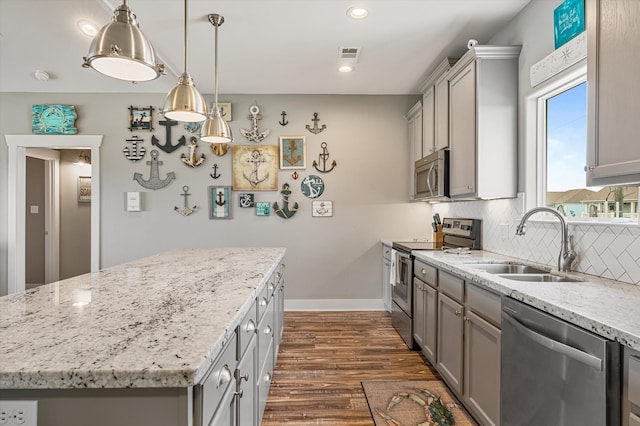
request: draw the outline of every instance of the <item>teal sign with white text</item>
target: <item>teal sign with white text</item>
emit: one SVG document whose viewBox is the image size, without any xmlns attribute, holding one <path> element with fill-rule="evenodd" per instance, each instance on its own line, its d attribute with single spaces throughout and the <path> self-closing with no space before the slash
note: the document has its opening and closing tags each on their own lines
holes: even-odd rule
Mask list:
<svg viewBox="0 0 640 426">
<path fill-rule="evenodd" d="M 585 30 L 584 0 L 566 0 L 554 10 L 554 29 L 555 49 L 557 49 Z"/>
</svg>

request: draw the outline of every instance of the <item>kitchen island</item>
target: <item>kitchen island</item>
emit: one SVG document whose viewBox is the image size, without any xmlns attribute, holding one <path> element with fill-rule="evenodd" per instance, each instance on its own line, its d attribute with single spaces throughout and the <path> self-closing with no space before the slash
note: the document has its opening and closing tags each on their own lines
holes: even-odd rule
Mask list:
<svg viewBox="0 0 640 426">
<path fill-rule="evenodd" d="M 282 293 L 283 260 L 285 248 L 221 248 L 217 249 L 186 249 L 160 254 L 0 298 L 0 400 L 38 400 L 38 425 L 181 425 L 207 424 L 216 410 L 209 396 L 223 398 L 222 391 L 236 384 L 235 367 L 247 347 L 256 348 L 255 365 L 275 364 L 277 342 L 255 342 L 260 324 L 267 320 L 268 331 L 281 331 Z M 226 353 L 234 355 L 225 364 L 225 373 L 213 378 L 218 360 Z M 246 322 L 251 326 L 248 337 L 241 336 L 239 328 Z M 257 373 L 251 371 L 250 383 L 258 385 Z"/>
</svg>

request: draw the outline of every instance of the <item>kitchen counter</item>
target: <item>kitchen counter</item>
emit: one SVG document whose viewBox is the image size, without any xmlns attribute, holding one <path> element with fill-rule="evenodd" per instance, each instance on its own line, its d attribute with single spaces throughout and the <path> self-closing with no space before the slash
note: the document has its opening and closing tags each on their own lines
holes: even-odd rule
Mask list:
<svg viewBox="0 0 640 426">
<path fill-rule="evenodd" d="M 497 293 L 514 298 L 590 331 L 599 335 L 640 351 L 640 287 L 630 284 L 579 273 L 566 274 L 552 271 L 554 274 L 570 276 L 585 281 L 577 282 L 525 282 L 512 280 L 472 268 L 471 263 L 491 263 L 507 261 L 539 266 L 523 260 L 484 251 L 475 251 L 461 255 L 444 253 L 440 251 L 413 251 L 415 257 L 443 270 L 459 275 Z"/>
<path fill-rule="evenodd" d="M 0 389 L 140 388 L 189 387 L 200 382 L 229 337 L 251 307 L 255 297 L 284 257 L 285 248 L 219 248 L 215 249 L 184 249 L 156 255 L 40 287 L 29 291 L 0 298 Z"/>
</svg>

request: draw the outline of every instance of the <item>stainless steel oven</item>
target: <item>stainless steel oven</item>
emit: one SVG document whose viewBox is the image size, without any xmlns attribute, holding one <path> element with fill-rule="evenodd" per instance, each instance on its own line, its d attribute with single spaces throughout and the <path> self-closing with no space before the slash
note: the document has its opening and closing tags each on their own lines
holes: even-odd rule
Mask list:
<svg viewBox="0 0 640 426">
<path fill-rule="evenodd" d="M 392 286 L 392 323 L 409 348 L 413 350 L 413 274 L 414 257 L 412 252 L 416 250 L 450 250 L 455 253 L 463 253 L 471 249 L 481 249 L 481 221 L 474 219 L 466 219 L 444 218 L 442 225 L 443 233 L 443 242 L 412 241 L 408 242 L 394 242 L 392 246 L 392 272 L 393 276 L 390 281 Z"/>
<path fill-rule="evenodd" d="M 449 174 L 448 170 L 449 160 L 449 150 L 440 150 L 421 159 L 415 162 L 415 173 L 414 198 L 419 199 L 442 200 L 449 198 Z"/>
</svg>

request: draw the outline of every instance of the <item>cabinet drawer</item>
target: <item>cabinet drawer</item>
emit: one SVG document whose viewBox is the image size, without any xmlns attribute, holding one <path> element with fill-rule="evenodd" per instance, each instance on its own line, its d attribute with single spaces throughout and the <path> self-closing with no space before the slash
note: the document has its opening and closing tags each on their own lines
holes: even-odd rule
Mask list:
<svg viewBox="0 0 640 426">
<path fill-rule="evenodd" d="M 437 270 L 436 268 L 416 259 L 414 266 L 414 275 L 424 282 L 425 282 L 433 286 L 437 286 Z"/>
<path fill-rule="evenodd" d="M 472 283 L 467 283 L 466 290 L 466 305 L 467 307 L 494 324 L 500 326 L 501 322 L 501 297 Z"/>
<path fill-rule="evenodd" d="M 262 365 L 261 371 L 257 379 L 258 411 L 258 424 L 261 423 L 268 396 L 271 381 L 273 377 L 274 365 L 273 351 L 271 347 L 269 347 L 268 355 L 263 364 Z"/>
<path fill-rule="evenodd" d="M 272 299 L 268 306 L 266 311 L 258 327 L 258 365 L 262 365 L 261 364 L 267 355 L 267 351 L 273 341 L 275 329 L 274 326 L 274 308 L 275 304 Z"/>
<path fill-rule="evenodd" d="M 209 424 L 209 420 L 213 417 L 229 386 L 235 386 L 234 372 L 236 368 L 236 359 L 237 337 L 234 335 L 227 343 L 223 349 L 220 356 L 208 374 L 202 385 L 202 412 L 204 424 Z"/>
<path fill-rule="evenodd" d="M 630 354 L 628 356 L 628 371 L 627 375 L 628 391 L 628 400 L 633 404 L 640 407 L 640 358 L 638 355 Z"/>
<path fill-rule="evenodd" d="M 286 264 L 282 263 L 278 266 L 276 273 L 275 271 L 276 282 L 276 286 L 281 283 L 282 283 L 284 278 L 284 273 L 285 265 Z"/>
<path fill-rule="evenodd" d="M 274 272 L 269 279 L 269 280 L 266 287 L 267 287 L 267 300 L 269 300 L 272 296 L 274 292 L 277 285 L 277 279 L 276 274 L 279 272 Z"/>
<path fill-rule="evenodd" d="M 237 337 L 238 335 L 238 359 L 242 358 L 243 355 L 252 337 L 256 334 L 257 326 L 257 321 L 256 302 L 254 301 L 250 309 L 245 316 L 238 328 Z"/>
<path fill-rule="evenodd" d="M 440 270 L 438 274 L 438 284 L 439 290 L 445 293 L 457 301 L 462 302 L 464 295 L 464 280 L 458 277 L 446 272 Z"/>
<path fill-rule="evenodd" d="M 268 294 L 268 283 L 261 290 L 258 294 L 257 299 L 257 319 L 259 323 L 262 319 L 264 314 L 268 306 L 269 301 Z"/>
</svg>

